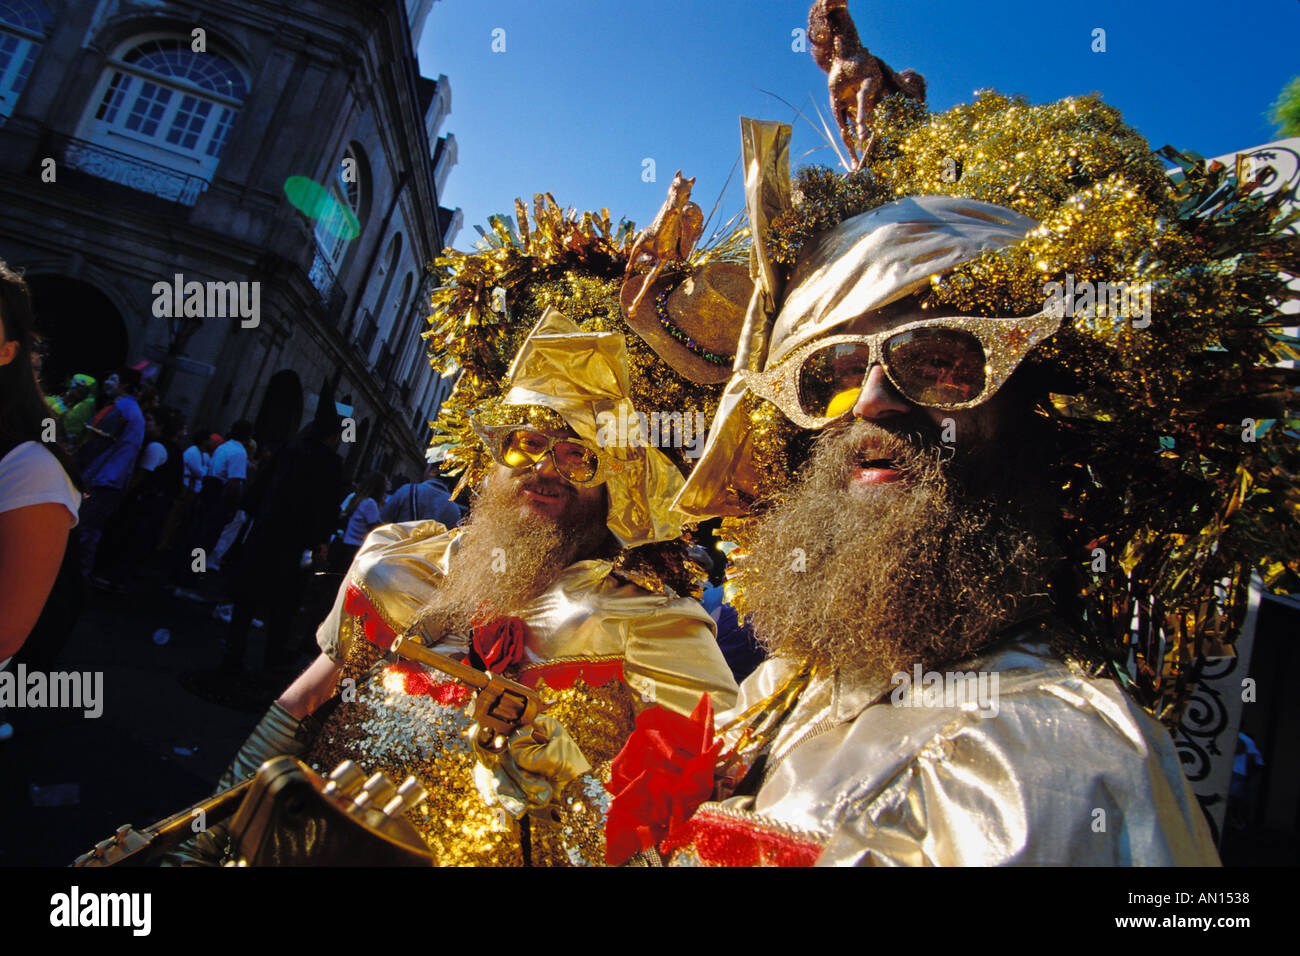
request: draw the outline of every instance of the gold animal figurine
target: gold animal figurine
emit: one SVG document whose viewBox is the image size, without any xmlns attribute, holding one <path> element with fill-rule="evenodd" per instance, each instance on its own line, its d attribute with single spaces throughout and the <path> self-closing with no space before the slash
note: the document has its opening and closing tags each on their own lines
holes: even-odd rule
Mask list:
<svg viewBox="0 0 1300 956">
<path fill-rule="evenodd" d="M 655 262 L 630 307 L 634 312 L 667 260 L 683 261 L 687 258 L 703 233 L 703 216 L 701 207 L 689 199 L 695 179 L 684 179 L 679 169 L 669 187 L 667 199 L 650 225 L 638 234 L 629 255 L 627 268 L 629 273 L 642 255 L 650 256 Z"/>
<path fill-rule="evenodd" d="M 860 169 L 869 159 L 874 143 L 874 133 L 869 127 L 877 105 L 886 95 L 901 93 L 924 104 L 926 96 L 926 81 L 922 75 L 910 69 L 898 73 L 864 47 L 860 40 L 845 0 L 815 0 L 809 12 L 808 38 L 814 60 L 828 76 L 828 86 L 831 104 L 843 141 L 853 159 L 853 169 Z M 863 144 L 860 156 L 857 149 L 857 143 Z"/>
</svg>

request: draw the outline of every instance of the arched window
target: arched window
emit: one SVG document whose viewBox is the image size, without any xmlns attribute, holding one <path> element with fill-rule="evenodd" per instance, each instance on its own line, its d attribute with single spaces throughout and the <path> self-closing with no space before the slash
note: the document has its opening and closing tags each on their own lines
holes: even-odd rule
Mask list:
<svg viewBox="0 0 1300 956">
<path fill-rule="evenodd" d="M 361 163 L 355 146 L 348 146 L 338 171 L 339 186 L 348 205 L 359 218 L 361 214 L 361 194 L 362 190 Z"/>
<path fill-rule="evenodd" d="M 80 138 L 208 182 L 214 174 L 239 108 L 247 93 L 247 83 L 242 73 L 229 60 L 213 52 L 193 52 L 189 38 L 159 37 L 133 41 L 111 60 L 79 132 Z"/>
<path fill-rule="evenodd" d="M 24 88 L 53 19 L 53 11 L 41 0 L 0 0 L 0 125 L 4 122 L 12 112 Z"/>
<path fill-rule="evenodd" d="M 348 248 L 348 242 L 359 235 L 361 222 L 365 215 L 367 179 L 364 158 L 357 147 L 349 145 L 342 156 L 329 181 L 329 191 L 334 200 L 317 220 L 315 234 L 317 247 L 333 273 L 337 274 L 339 266 Z"/>
<path fill-rule="evenodd" d="M 401 232 L 395 232 L 391 238 L 387 250 L 379 267 L 379 275 L 386 277 L 386 282 L 391 280 L 391 274 L 396 268 L 401 251 L 402 237 Z M 381 301 L 386 294 L 387 286 L 379 297 Z"/>
</svg>

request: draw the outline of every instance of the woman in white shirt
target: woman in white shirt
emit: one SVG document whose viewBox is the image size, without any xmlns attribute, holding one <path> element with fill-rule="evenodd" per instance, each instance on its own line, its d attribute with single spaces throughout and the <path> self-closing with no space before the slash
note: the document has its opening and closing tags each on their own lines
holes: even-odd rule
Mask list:
<svg viewBox="0 0 1300 956">
<path fill-rule="evenodd" d="M 34 375 L 31 363 L 33 316 L 28 290 L 21 277 L 0 260 L 0 418 L 0 585 L 3 589 L 0 619 L 0 668 L 22 647 L 41 613 L 59 572 L 71 528 L 75 525 L 81 496 L 73 467 L 65 451 L 51 440 L 53 420 Z"/>
</svg>

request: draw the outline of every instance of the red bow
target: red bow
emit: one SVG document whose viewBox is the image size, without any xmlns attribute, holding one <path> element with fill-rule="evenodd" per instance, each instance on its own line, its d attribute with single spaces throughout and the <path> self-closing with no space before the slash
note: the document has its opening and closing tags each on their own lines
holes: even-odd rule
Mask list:
<svg viewBox="0 0 1300 956">
<path fill-rule="evenodd" d="M 528 632 L 527 624 L 519 617 L 502 617 L 486 624 L 474 627 L 471 633 L 472 646 L 488 671 L 499 673 L 523 660 Z"/>
<path fill-rule="evenodd" d="M 614 795 L 607 818 L 606 837 L 606 860 L 611 865 L 620 865 L 636 853 L 655 845 L 685 824 L 698 806 L 713 795 L 715 766 L 723 741 L 714 739 L 713 713 L 708 695 L 704 694 L 689 719 L 658 705 L 638 716 L 636 728 L 611 765 L 611 782 L 605 786 Z"/>
</svg>

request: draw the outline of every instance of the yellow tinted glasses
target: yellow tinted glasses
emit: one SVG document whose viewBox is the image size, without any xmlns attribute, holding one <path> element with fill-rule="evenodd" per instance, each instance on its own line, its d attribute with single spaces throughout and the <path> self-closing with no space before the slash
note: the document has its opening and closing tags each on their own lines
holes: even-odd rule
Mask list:
<svg viewBox="0 0 1300 956">
<path fill-rule="evenodd" d="M 511 469 L 531 468 L 548 455 L 557 473 L 576 486 L 596 485 L 604 481 L 606 476 L 602 458 L 596 450 L 573 436 L 553 436 L 527 426 L 511 425 L 489 426 L 472 419 L 472 424 L 495 461 Z"/>
<path fill-rule="evenodd" d="M 872 334 L 831 336 L 799 345 L 764 372 L 745 370 L 737 373 L 753 393 L 776 404 L 795 423 L 806 428 L 820 428 L 852 410 L 872 366 L 878 363 L 897 392 L 913 404 L 950 411 L 981 405 L 1001 387 L 1032 348 L 1058 330 L 1061 318 L 1042 314 L 1021 318 L 959 317 L 928 319 Z"/>
</svg>

